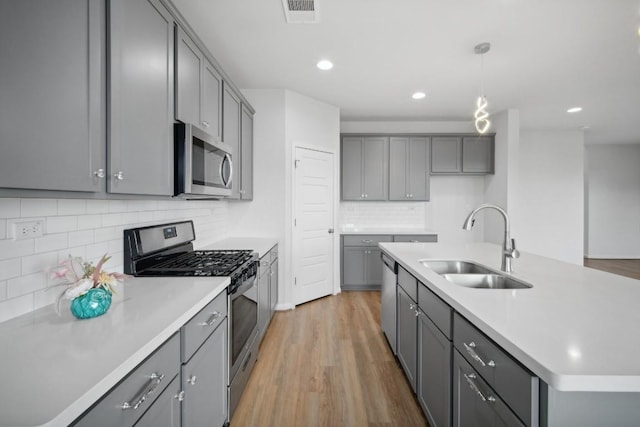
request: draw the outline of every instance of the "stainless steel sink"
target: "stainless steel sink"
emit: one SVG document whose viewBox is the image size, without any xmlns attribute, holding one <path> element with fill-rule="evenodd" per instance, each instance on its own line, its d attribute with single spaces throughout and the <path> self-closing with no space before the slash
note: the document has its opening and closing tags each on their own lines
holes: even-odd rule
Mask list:
<svg viewBox="0 0 640 427">
<path fill-rule="evenodd" d="M 443 277 L 447 280 L 457 285 L 471 288 L 488 289 L 521 289 L 532 288 L 531 284 L 522 281 L 509 276 L 494 274 L 443 274 Z"/>
<path fill-rule="evenodd" d="M 437 260 L 422 260 L 421 263 L 426 267 L 441 275 L 448 274 L 494 274 L 493 271 L 481 265 L 470 262 L 463 261 Z"/>
<path fill-rule="evenodd" d="M 441 275 L 447 280 L 457 285 L 470 288 L 487 289 L 523 289 L 532 288 L 533 285 L 497 271 L 476 263 L 465 261 L 443 260 L 420 260 L 419 262 L 426 267 Z"/>
</svg>

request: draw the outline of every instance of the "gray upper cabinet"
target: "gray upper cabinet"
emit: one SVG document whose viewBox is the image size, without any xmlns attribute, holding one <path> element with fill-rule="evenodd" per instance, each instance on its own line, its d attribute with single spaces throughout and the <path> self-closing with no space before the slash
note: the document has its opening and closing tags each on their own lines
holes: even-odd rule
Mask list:
<svg viewBox="0 0 640 427">
<path fill-rule="evenodd" d="M 465 173 L 494 173 L 494 138 L 486 136 L 475 136 L 471 137 L 464 137 L 462 144 L 462 171 Z"/>
<path fill-rule="evenodd" d="M 430 152 L 429 147 L 429 139 L 425 137 L 391 137 L 389 144 L 389 200 L 398 201 L 425 201 L 429 200 L 429 168 L 428 170 Z"/>
<path fill-rule="evenodd" d="M 232 193 L 230 198 L 236 199 L 240 199 L 240 186 L 241 164 L 240 138 L 241 130 L 240 126 L 241 108 L 241 102 L 239 98 L 227 84 L 223 84 L 223 126 L 222 133 L 224 142 L 232 147 L 232 155 L 234 171 L 234 175 L 232 178 Z"/>
<path fill-rule="evenodd" d="M 433 137 L 431 143 L 431 173 L 460 173 L 462 170 L 461 160 L 462 150 L 462 138 L 458 137 Z"/>
<path fill-rule="evenodd" d="M 176 48 L 176 120 L 196 125 L 215 137 L 221 137 L 222 96 L 223 92 L 221 76 L 190 37 L 186 34 L 182 28 L 177 27 L 175 40 Z"/>
<path fill-rule="evenodd" d="M 112 193 L 173 195 L 173 147 L 174 27 L 174 19 L 159 0 L 110 0 L 110 93 L 109 104 L 110 114 L 109 167 L 107 183 L 107 190 Z"/>
<path fill-rule="evenodd" d="M 0 57 L 2 61 L 0 76 L 0 144 L 2 148 L 0 159 L 0 187 L 11 188 L 81 191 L 104 191 L 106 133 L 105 128 L 105 8 L 102 0 L 69 0 L 61 1 L 36 0 L 32 1 L 0 1 Z"/>
<path fill-rule="evenodd" d="M 431 174 L 473 174 L 478 175 L 494 173 L 494 136 L 449 136 L 443 137 L 432 137 L 431 148 Z"/>
<path fill-rule="evenodd" d="M 342 200 L 387 200 L 388 188 L 388 149 L 389 139 L 385 137 L 344 137 L 342 141 Z"/>
<path fill-rule="evenodd" d="M 238 159 L 240 162 L 240 173 L 233 172 L 235 176 L 240 178 L 240 182 L 239 193 L 242 200 L 253 200 L 253 112 L 244 104 L 242 104 L 241 119 L 241 134 L 240 138 L 241 142 L 241 156 L 236 156 L 236 160 L 233 165 L 238 165 Z"/>
</svg>

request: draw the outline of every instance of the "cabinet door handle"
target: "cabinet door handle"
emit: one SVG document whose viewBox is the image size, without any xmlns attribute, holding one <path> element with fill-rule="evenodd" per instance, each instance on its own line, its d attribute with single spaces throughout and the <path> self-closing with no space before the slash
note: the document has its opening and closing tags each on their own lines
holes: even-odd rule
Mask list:
<svg viewBox="0 0 640 427">
<path fill-rule="evenodd" d="M 362 243 L 373 243 L 373 240 L 369 239 L 364 239 L 363 238 Z"/>
<path fill-rule="evenodd" d="M 121 181 L 124 180 L 124 173 L 122 171 L 118 171 L 113 175 L 114 179 Z"/>
<path fill-rule="evenodd" d="M 473 391 L 477 393 L 480 398 L 485 402 L 495 402 L 496 400 L 494 396 L 489 396 L 485 397 L 484 395 L 478 387 L 473 380 L 477 378 L 477 376 L 473 373 L 469 373 L 471 374 L 463 374 L 469 386 Z"/>
<path fill-rule="evenodd" d="M 106 174 L 104 169 L 101 168 L 93 172 L 94 176 L 100 179 L 105 178 Z"/>
<path fill-rule="evenodd" d="M 411 243 L 419 243 L 419 240 L 410 240 Z"/>
<path fill-rule="evenodd" d="M 464 346 L 469 355 L 483 367 L 495 367 L 495 362 L 492 360 L 486 363 L 483 360 L 476 352 L 474 349 L 477 345 L 473 342 L 468 343 L 470 344 L 464 343 L 463 344 Z"/>
<path fill-rule="evenodd" d="M 187 383 L 189 383 L 191 385 L 195 385 L 197 381 L 197 378 L 194 374 L 187 379 Z"/>
<path fill-rule="evenodd" d="M 207 128 L 210 126 L 208 122 L 206 121 L 202 121 L 202 125 Z"/>
<path fill-rule="evenodd" d="M 156 373 L 152 373 L 150 376 L 150 381 L 140 394 L 131 400 L 135 402 L 132 406 L 128 401 L 122 404 L 121 407 L 122 410 L 132 409 L 137 410 L 144 402 L 150 394 L 154 393 L 159 386 L 161 382 L 165 376 L 164 374 L 159 375 Z"/>
<path fill-rule="evenodd" d="M 202 322 L 197 325 L 202 326 L 211 326 L 216 323 L 217 319 L 221 316 L 221 313 L 214 311 L 206 322 Z"/>
</svg>

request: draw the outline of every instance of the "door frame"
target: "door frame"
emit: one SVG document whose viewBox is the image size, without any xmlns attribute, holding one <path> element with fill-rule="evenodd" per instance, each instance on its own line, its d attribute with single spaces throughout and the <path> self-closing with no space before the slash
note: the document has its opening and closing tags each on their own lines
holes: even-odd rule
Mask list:
<svg viewBox="0 0 640 427">
<path fill-rule="evenodd" d="M 297 262 L 295 258 L 297 251 L 295 235 L 296 229 L 294 222 L 296 207 L 296 168 L 295 164 L 296 156 L 296 151 L 298 148 L 308 150 L 330 154 L 333 156 L 334 199 L 333 208 L 333 227 L 334 231 L 333 236 L 333 279 L 332 294 L 335 295 L 341 292 L 340 284 L 339 241 L 339 230 L 337 229 L 338 219 L 339 193 L 339 185 L 340 181 L 338 176 L 339 158 L 336 151 L 328 148 L 305 143 L 299 143 L 294 141 L 292 145 L 291 157 L 292 161 L 291 174 L 291 186 L 290 190 L 291 198 L 291 208 L 290 212 L 291 218 L 290 225 L 290 235 L 289 244 L 291 248 L 291 271 L 290 282 L 292 285 L 292 308 L 295 308 L 297 297 L 297 288 L 294 282 L 297 275 Z"/>
</svg>

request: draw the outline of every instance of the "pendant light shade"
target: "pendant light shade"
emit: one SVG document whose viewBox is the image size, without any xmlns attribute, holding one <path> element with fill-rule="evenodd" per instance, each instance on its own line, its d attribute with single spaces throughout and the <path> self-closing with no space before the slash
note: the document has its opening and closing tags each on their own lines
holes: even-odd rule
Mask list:
<svg viewBox="0 0 640 427">
<path fill-rule="evenodd" d="M 483 73 L 483 60 L 484 54 L 490 50 L 490 43 L 482 43 L 475 46 L 474 51 L 477 54 L 481 55 L 481 67 L 480 78 L 481 82 L 480 95 L 477 99 L 476 104 L 476 109 L 474 115 L 476 131 L 481 134 L 486 133 L 490 127 L 489 113 L 487 111 L 488 102 L 484 94 Z"/>
</svg>

